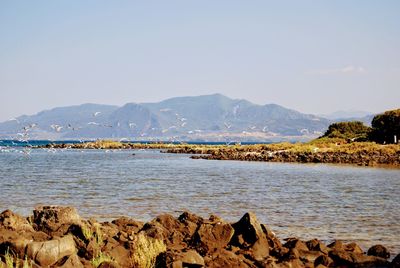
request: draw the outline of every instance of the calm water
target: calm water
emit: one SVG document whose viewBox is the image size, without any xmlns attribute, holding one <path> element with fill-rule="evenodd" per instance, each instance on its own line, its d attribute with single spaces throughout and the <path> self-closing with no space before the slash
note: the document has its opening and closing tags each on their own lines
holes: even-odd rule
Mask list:
<svg viewBox="0 0 400 268">
<path fill-rule="evenodd" d="M 50 151 L 39 149 L 24 152 L 20 149 L 4 149 L 0 151 L 0 210 L 10 209 L 27 216 L 36 205 L 45 204 L 72 205 L 76 207 L 83 217 L 93 216 L 101 220 L 106 220 L 123 215 L 143 220 L 148 220 L 164 212 L 178 216 L 182 211 L 187 210 L 205 216 L 214 213 L 229 221 L 237 221 L 247 211 L 254 211 L 262 223 L 266 223 L 281 237 L 298 236 L 304 239 L 317 238 L 330 242 L 333 238 L 356 241 L 366 250 L 371 245 L 381 243 L 389 247 L 393 253 L 400 253 L 400 169 L 364 168 L 346 166 L 289 164 L 228 161 L 191 160 L 187 155 L 162 154 L 157 151 L 58 150 Z"/>
</svg>

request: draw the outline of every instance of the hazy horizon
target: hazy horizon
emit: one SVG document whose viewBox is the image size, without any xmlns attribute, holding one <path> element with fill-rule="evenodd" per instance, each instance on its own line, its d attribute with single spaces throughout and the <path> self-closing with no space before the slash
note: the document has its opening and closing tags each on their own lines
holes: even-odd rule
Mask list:
<svg viewBox="0 0 400 268">
<path fill-rule="evenodd" d="M 142 3 L 127 1 L 114 2 L 89 0 L 84 2 L 74 1 L 0 2 L 0 90 L 2 101 L 0 108 L 0 122 L 25 114 L 29 115 L 52 108 L 90 103 L 121 105 L 130 102 L 155 102 L 174 97 L 205 95 L 219 93 L 234 99 L 245 99 L 257 104 L 273 103 L 308 114 L 328 114 L 338 111 L 358 110 L 376 113 L 399 107 L 400 93 L 400 1 L 375 1 L 351 2 L 342 0 L 334 1 L 255 1 L 250 4 L 237 1 L 208 1 L 196 2 L 178 1 Z"/>
<path fill-rule="evenodd" d="M 158 103 L 155 101 L 138 102 L 134 101 L 128 101 L 128 102 L 120 104 L 98 103 L 91 102 L 77 103 L 66 105 L 57 106 L 42 109 L 32 113 L 28 114 L 20 114 L 16 116 L 8 118 L 4 120 L 0 120 L 0 123 L 8 121 L 9 119 L 13 119 L 22 116 L 30 116 L 38 114 L 39 112 L 51 110 L 57 108 L 77 106 L 88 104 L 105 105 L 116 106 L 121 107 L 126 104 L 131 103 L 136 103 L 140 104 L 145 103 Z M 369 111 L 363 110 L 359 110 L 352 109 L 348 110 L 338 110 L 331 113 L 322 114 L 314 113 L 309 113 L 310 114 L 320 116 L 330 115 L 332 114 L 345 112 L 345 113 L 349 112 L 358 113 L 365 113 L 372 114 L 374 113 Z M 220 93 L 209 93 L 211 94 L 200 95 L 196 95 L 178 96 L 165 99 L 159 101 L 163 101 L 175 98 L 188 97 L 194 97 L 205 96 L 209 95 L 220 94 L 224 96 L 232 99 L 243 100 L 248 100 L 244 98 L 231 98 L 230 96 L 224 95 Z M 258 103 L 251 101 L 250 102 L 257 105 L 261 105 L 276 104 L 281 106 L 283 105 L 281 105 L 277 103 Z M 295 110 L 294 108 L 288 107 L 283 106 L 284 108 Z M 296 110 L 296 111 L 300 112 L 304 113 L 301 111 Z"/>
</svg>

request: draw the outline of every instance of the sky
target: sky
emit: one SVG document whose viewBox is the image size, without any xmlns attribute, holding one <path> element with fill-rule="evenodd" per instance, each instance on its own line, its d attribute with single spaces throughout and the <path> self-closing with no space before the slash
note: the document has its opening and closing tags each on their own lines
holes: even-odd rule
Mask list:
<svg viewBox="0 0 400 268">
<path fill-rule="evenodd" d="M 205 0 L 133 1 L 77 0 L 39 1 L 0 1 L 0 121 L 26 114 L 34 114 L 45 109 L 87 103 L 111 104 L 122 105 L 128 102 L 155 102 L 176 96 L 191 96 L 220 93 L 232 98 L 245 99 L 258 104 L 274 103 L 306 113 L 325 114 L 340 110 L 361 110 L 375 113 L 400 107 L 400 1 L 349 0 L 321 1 L 294 0 L 270 1 Z"/>
</svg>

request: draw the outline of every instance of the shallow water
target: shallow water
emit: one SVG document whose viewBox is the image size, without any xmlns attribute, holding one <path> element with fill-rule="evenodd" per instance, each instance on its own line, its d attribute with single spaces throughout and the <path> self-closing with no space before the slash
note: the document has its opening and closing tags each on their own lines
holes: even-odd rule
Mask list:
<svg viewBox="0 0 400 268">
<path fill-rule="evenodd" d="M 229 221 L 237 221 L 247 211 L 255 212 L 260 221 L 268 225 L 281 238 L 296 236 L 303 239 L 318 238 L 326 242 L 336 239 L 356 241 L 366 250 L 372 245 L 380 243 L 390 248 L 392 255 L 400 252 L 400 169 L 371 168 L 347 166 L 227 161 L 192 160 L 188 155 L 162 154 L 157 151 L 61 150 L 51 151 L 40 149 L 24 152 L 20 149 L 4 149 L 0 151 L 0 210 L 9 209 L 24 215 L 29 215 L 35 206 L 42 204 L 70 205 L 76 207 L 82 216 L 108 220 L 123 215 L 146 221 L 164 212 L 178 216 L 182 211 L 187 210 L 205 217 L 213 213 Z"/>
</svg>

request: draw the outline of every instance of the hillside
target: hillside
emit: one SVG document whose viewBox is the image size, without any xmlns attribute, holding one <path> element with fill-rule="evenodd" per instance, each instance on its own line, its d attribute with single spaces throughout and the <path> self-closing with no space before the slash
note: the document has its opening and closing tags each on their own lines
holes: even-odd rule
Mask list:
<svg viewBox="0 0 400 268">
<path fill-rule="evenodd" d="M 284 137 L 296 137 L 300 139 L 318 135 L 326 129 L 330 121 L 321 117 L 302 113 L 274 104 L 258 105 L 242 99 L 232 99 L 219 94 L 201 96 L 172 98 L 156 103 L 127 103 L 121 107 L 108 105 L 88 104 L 57 108 L 43 111 L 31 116 L 21 116 L 13 120 L 0 123 L 0 138 L 7 139 L 84 139 L 107 138 L 138 140 L 154 139 L 171 140 L 225 140 L 234 139 L 238 141 L 242 140 L 259 141 Z"/>
</svg>

